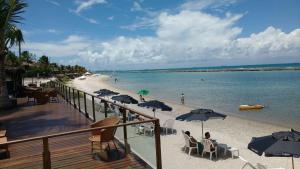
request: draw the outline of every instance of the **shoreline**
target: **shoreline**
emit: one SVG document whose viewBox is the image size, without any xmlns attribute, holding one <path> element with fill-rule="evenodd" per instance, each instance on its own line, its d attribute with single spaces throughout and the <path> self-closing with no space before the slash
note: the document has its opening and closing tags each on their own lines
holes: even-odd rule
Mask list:
<svg viewBox="0 0 300 169">
<path fill-rule="evenodd" d="M 278 124 L 265 121 L 261 120 L 253 119 L 249 119 L 246 117 L 241 116 L 243 115 L 238 115 L 233 113 L 227 112 L 225 112 L 226 115 L 232 117 L 242 120 L 255 122 L 258 123 L 264 124 L 276 127 L 279 127 L 286 130 L 290 130 L 292 128 L 290 127 Z M 183 105 L 174 101 L 166 99 L 159 98 L 159 100 L 167 104 L 168 105 L 173 105 L 186 107 L 188 109 L 193 110 L 191 109 L 196 109 L 201 107 L 191 103 Z M 137 95 L 136 93 L 132 91 L 121 87 L 116 85 L 111 82 L 107 81 L 104 81 L 102 82 L 107 84 L 105 85 L 110 85 L 114 87 L 116 90 L 120 89 L 127 92 L 131 93 L 131 96 L 136 95 Z M 157 97 L 153 97 L 145 96 L 143 97 L 147 99 L 145 100 L 152 100 L 157 99 Z M 225 111 L 221 111 L 220 108 L 212 108 L 217 112 L 223 112 Z M 187 112 L 183 112 L 181 113 L 177 113 L 176 116 L 177 116 L 184 113 L 189 113 Z M 205 105 L 202 103 L 200 103 L 200 105 Z M 138 99 L 137 97 L 136 99 Z"/>
<path fill-rule="evenodd" d="M 206 107 L 204 103 L 200 101 L 198 104 L 194 104 L 190 102 L 187 104 L 183 105 L 179 103 L 180 101 L 178 97 L 178 103 L 177 101 L 165 98 L 162 98 L 158 96 L 148 97 L 150 96 L 143 96 L 147 99 L 145 100 L 157 99 L 166 103 L 166 104 L 186 107 L 190 110 L 194 109 L 203 108 L 207 108 L 215 110 L 216 112 L 220 112 L 232 117 L 238 118 L 242 120 L 252 121 L 254 122 L 266 124 L 277 127 L 286 128 L 284 129 L 289 130 L 292 128 L 298 130 L 299 130 L 299 127 L 295 127 L 287 126 L 278 122 L 270 122 L 266 120 L 265 121 L 263 120 L 252 118 L 242 115 L 234 113 L 227 111 L 223 111 L 221 107 Z M 120 86 L 119 87 L 117 82 L 117 84 L 115 84 L 111 81 L 107 80 L 102 82 L 107 84 L 105 85 L 109 85 L 112 86 L 116 90 L 120 89 L 128 92 L 133 96 L 138 95 L 133 91 Z M 256 110 L 251 111 L 253 112 L 247 112 L 250 113 L 256 113 Z M 179 115 L 183 113 L 189 113 L 187 112 L 183 112 L 176 114 Z M 174 72 L 170 72 L 168 73 L 172 73 Z M 108 76 L 110 75 L 106 75 L 104 76 Z M 135 99 L 139 99 L 138 97 Z M 243 113 L 245 112 L 240 112 Z"/>
<path fill-rule="evenodd" d="M 212 135 L 212 137 L 222 143 L 228 144 L 230 146 L 238 148 L 242 157 L 253 163 L 258 163 L 266 164 L 271 167 L 279 167 L 290 168 L 289 158 L 282 158 L 278 157 L 274 158 L 257 156 L 256 154 L 247 149 L 247 145 L 250 141 L 252 137 L 256 137 L 270 134 L 276 131 L 289 130 L 288 128 L 241 118 L 230 115 L 224 120 L 209 120 L 204 123 L 204 131 L 209 131 Z M 210 164 L 210 161 L 205 158 L 200 158 L 196 156 L 188 160 L 184 161 L 180 159 L 187 159 L 187 154 L 180 150 L 184 142 L 183 138 L 181 134 L 181 130 L 189 130 L 195 138 L 200 139 L 201 123 L 193 122 L 183 122 L 175 120 L 175 128 L 178 134 L 167 136 L 161 136 L 163 162 L 164 168 L 197 168 L 194 166 L 206 164 L 215 168 L 232 168 L 228 166 L 237 165 L 241 167 L 244 163 L 237 159 L 216 160 L 216 164 Z M 93 93 L 93 91 L 105 88 L 124 94 L 130 95 L 137 99 L 138 99 L 138 95 L 131 91 L 126 90 L 111 84 L 108 81 L 110 77 L 103 75 L 98 76 L 94 75 L 86 78 L 86 80 L 81 80 L 75 79 L 69 83 L 72 86 L 89 93 Z M 165 112 L 157 111 L 156 116 L 160 119 L 161 127 L 166 119 L 173 119 L 180 114 L 189 112 L 192 108 L 192 107 L 180 105 L 166 100 L 161 100 L 173 108 L 173 112 Z M 130 107 L 149 115 L 153 115 L 151 110 L 138 107 L 134 105 L 127 105 Z M 149 97 L 144 98 L 148 100 L 155 98 Z M 176 162 L 173 162 L 175 158 Z"/>
</svg>

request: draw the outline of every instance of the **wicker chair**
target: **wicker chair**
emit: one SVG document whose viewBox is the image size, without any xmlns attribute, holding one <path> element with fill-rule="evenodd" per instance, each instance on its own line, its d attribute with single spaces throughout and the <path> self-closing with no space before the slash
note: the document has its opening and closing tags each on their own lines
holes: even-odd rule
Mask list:
<svg viewBox="0 0 300 169">
<path fill-rule="evenodd" d="M 93 153 L 94 148 L 94 144 L 95 142 L 99 142 L 100 152 L 102 149 L 102 143 L 107 143 L 109 150 L 110 148 L 108 143 L 112 141 L 116 149 L 117 149 L 117 147 L 114 141 L 114 136 L 117 129 L 117 127 L 111 127 L 113 128 L 109 128 L 100 130 L 95 130 L 91 132 L 92 136 L 88 138 L 91 142 L 91 152 Z M 118 117 L 112 116 L 92 124 L 89 126 L 92 128 L 106 126 L 110 126 L 117 125 L 120 121 L 120 119 Z"/>
<path fill-rule="evenodd" d="M 24 93 L 25 97 L 26 95 L 28 99 L 27 98 L 27 103 L 34 103 L 34 105 L 36 101 L 34 95 L 34 91 L 25 90 Z"/>
<path fill-rule="evenodd" d="M 47 92 L 35 91 L 34 93 L 34 97 L 36 100 L 36 104 L 44 104 L 48 103 L 49 97 L 48 98 L 48 93 Z"/>
<path fill-rule="evenodd" d="M 49 102 L 53 103 L 51 102 L 57 102 L 58 104 L 59 100 L 57 94 L 58 96 L 58 94 L 56 90 L 49 90 L 51 91 L 47 91 L 49 92 L 47 93 L 49 98 Z"/>
</svg>

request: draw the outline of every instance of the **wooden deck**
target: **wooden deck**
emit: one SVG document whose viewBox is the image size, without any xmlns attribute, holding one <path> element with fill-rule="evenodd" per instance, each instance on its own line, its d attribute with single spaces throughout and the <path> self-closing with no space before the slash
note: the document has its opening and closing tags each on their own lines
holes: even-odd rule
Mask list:
<svg viewBox="0 0 300 169">
<path fill-rule="evenodd" d="M 4 112 L 0 112 L 0 128 L 7 130 L 7 136 L 9 141 L 13 140 L 33 137 L 38 136 L 51 134 L 61 132 L 69 131 L 88 127 L 91 121 L 83 116 L 78 110 L 74 109 L 71 105 L 67 103 L 61 98 L 59 103 L 50 103 L 43 105 L 33 105 L 27 104 L 27 99 L 23 98 L 18 100 L 18 107 Z"/>
<path fill-rule="evenodd" d="M 7 130 L 7 136 L 9 141 L 51 134 L 85 128 L 88 128 L 91 121 L 71 106 L 60 99 L 61 103 L 50 103 L 45 105 L 27 106 L 19 107 L 9 111 L 1 112 L 0 119 L 1 128 Z M 125 156 L 124 150 L 119 143 L 117 151 L 110 144 L 111 149 L 106 151 L 91 153 L 91 145 L 88 139 L 91 133 L 82 133 L 65 136 L 62 136 L 49 139 L 49 147 L 51 155 L 51 164 L 52 168 L 68 168 L 72 169 L 81 168 L 113 168 L 111 169 L 120 168 L 128 169 L 135 168 L 149 168 L 146 163 L 135 155 L 131 153 Z M 11 169 L 28 169 L 43 168 L 43 162 L 42 158 L 43 147 L 42 140 L 37 140 L 9 145 L 9 148 L 11 157 L 8 159 L 0 160 L 0 168 Z"/>
</svg>

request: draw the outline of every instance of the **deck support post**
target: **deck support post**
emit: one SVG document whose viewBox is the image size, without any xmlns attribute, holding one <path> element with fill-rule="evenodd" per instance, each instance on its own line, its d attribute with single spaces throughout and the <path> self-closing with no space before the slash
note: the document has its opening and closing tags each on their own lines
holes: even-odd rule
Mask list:
<svg viewBox="0 0 300 169">
<path fill-rule="evenodd" d="M 86 93 L 84 91 L 84 106 L 85 114 L 86 118 L 89 118 L 89 115 L 87 111 L 86 97 Z"/>
<path fill-rule="evenodd" d="M 51 162 L 50 153 L 49 149 L 48 138 L 43 138 L 43 168 L 46 169 L 51 169 Z"/>
<path fill-rule="evenodd" d="M 127 136 L 127 127 L 126 125 L 124 126 L 123 127 L 124 140 L 125 152 L 126 155 L 130 153 L 130 147 L 128 143 Z M 122 113 L 123 117 L 123 122 L 125 125 L 126 121 L 126 109 L 122 108 L 120 108 L 120 112 Z"/>
<path fill-rule="evenodd" d="M 157 167 L 155 168 L 159 169 L 162 169 L 162 165 L 161 152 L 161 147 L 160 132 L 160 126 L 159 119 L 156 119 L 155 123 L 154 121 L 155 127 L 155 140 L 156 156 L 156 161 Z"/>
<path fill-rule="evenodd" d="M 93 121 L 96 122 L 95 109 L 95 105 L 94 96 L 92 96 L 92 107 L 93 117 Z"/>
</svg>

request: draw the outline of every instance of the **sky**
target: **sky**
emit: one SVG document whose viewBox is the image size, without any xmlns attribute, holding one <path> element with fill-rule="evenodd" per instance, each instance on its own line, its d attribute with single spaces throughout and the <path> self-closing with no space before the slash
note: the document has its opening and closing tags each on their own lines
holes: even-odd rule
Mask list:
<svg viewBox="0 0 300 169">
<path fill-rule="evenodd" d="M 62 64 L 77 64 L 85 66 L 91 70 L 115 70 L 190 67 L 261 64 L 276 63 L 291 63 L 300 62 L 300 0 L 294 0 L 37 0 L 27 0 L 28 6 L 24 15 L 24 19 L 19 26 L 23 32 L 25 39 L 22 49 L 30 51 L 38 56 L 45 55 L 50 56 L 50 61 Z"/>
</svg>

